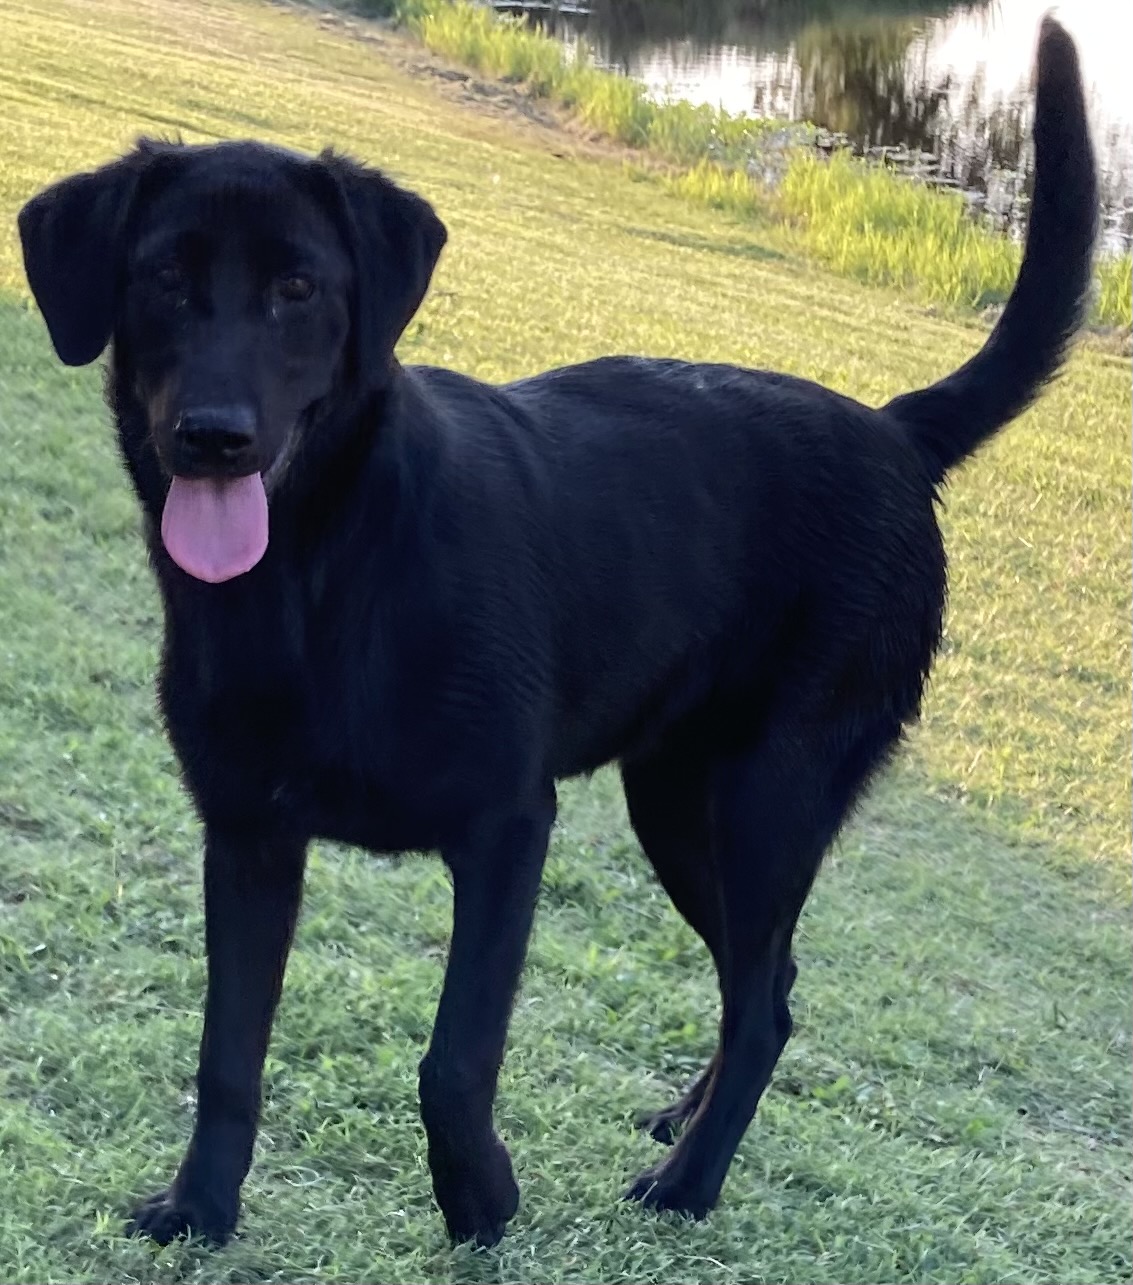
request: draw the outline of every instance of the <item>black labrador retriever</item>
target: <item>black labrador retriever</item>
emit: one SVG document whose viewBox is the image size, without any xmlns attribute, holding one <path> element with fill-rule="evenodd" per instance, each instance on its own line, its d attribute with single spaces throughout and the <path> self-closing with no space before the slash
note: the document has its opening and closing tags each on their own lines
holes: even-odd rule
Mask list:
<svg viewBox="0 0 1133 1285">
<path fill-rule="evenodd" d="M 260 1111 L 262 1065 L 297 914 L 308 842 L 316 836 L 380 851 L 439 850 L 455 884 L 451 950 L 433 1036 L 420 1067 L 420 1100 L 436 1197 L 453 1239 L 496 1243 L 519 1202 L 508 1154 L 493 1127 L 493 1098 L 556 806 L 556 780 L 618 762 L 634 829 L 665 890 L 711 951 L 723 995 L 718 1050 L 684 1098 L 646 1123 L 672 1150 L 629 1188 L 645 1205 L 700 1216 L 709 1211 L 791 1030 L 792 934 L 822 856 L 863 788 L 915 717 L 940 634 L 947 575 L 934 504 L 947 471 L 1030 403 L 1061 363 L 1087 296 L 1098 203 L 1075 47 L 1050 19 L 1040 34 L 1035 132 L 1037 172 L 1025 257 L 1014 293 L 984 348 L 955 374 L 876 410 L 797 378 L 730 367 L 618 356 L 495 387 L 443 369 L 399 366 L 393 347 L 422 300 L 447 233 L 428 203 L 330 151 L 315 160 L 247 141 L 198 148 L 144 141 L 118 162 L 56 183 L 26 204 L 19 221 L 28 278 L 61 360 L 81 366 L 111 347 L 108 393 L 165 607 L 160 706 L 203 826 L 208 979 L 195 1132 L 172 1185 L 137 1208 L 132 1226 L 162 1242 L 191 1230 L 221 1242 L 233 1232 Z"/>
</svg>

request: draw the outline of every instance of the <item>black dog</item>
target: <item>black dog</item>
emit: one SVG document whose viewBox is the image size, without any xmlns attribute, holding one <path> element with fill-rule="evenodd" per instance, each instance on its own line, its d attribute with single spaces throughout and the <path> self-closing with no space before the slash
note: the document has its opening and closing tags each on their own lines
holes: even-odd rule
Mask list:
<svg viewBox="0 0 1133 1285">
<path fill-rule="evenodd" d="M 62 361 L 89 364 L 113 341 L 108 390 L 166 611 L 159 702 L 205 831 L 204 876 L 209 972 L 195 1133 L 173 1184 L 136 1210 L 133 1226 L 163 1242 L 190 1229 L 222 1241 L 233 1231 L 258 1121 L 262 1065 L 299 904 L 307 844 L 315 835 L 379 850 L 438 849 L 451 870 L 456 897 L 451 953 L 431 1044 L 420 1066 L 421 1106 L 436 1197 L 453 1238 L 495 1243 L 519 1202 L 508 1154 L 493 1129 L 493 1097 L 555 809 L 555 780 L 619 762 L 633 826 L 666 891 L 712 952 L 724 1000 L 718 1051 L 686 1097 L 648 1123 L 674 1149 L 629 1189 L 644 1204 L 701 1216 L 711 1208 L 791 1029 L 792 933 L 822 856 L 858 795 L 915 717 L 940 632 L 947 577 L 933 501 L 948 469 L 1025 407 L 1062 361 L 1088 289 L 1098 200 L 1074 44 L 1048 19 L 1039 44 L 1035 191 L 1024 263 L 1013 296 L 984 349 L 953 376 L 875 411 L 798 378 L 622 356 L 495 387 L 441 369 L 399 367 L 393 346 L 423 298 L 446 234 L 428 203 L 330 152 L 314 160 L 250 142 L 195 148 L 144 142 L 122 160 L 47 188 L 19 216 L 28 277 Z"/>
</svg>

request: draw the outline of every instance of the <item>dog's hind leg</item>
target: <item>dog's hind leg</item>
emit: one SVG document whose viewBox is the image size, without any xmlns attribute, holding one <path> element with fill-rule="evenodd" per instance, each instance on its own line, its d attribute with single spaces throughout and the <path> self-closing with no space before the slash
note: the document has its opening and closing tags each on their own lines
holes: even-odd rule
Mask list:
<svg viewBox="0 0 1133 1285">
<path fill-rule="evenodd" d="M 714 1074 L 692 1119 L 665 1160 L 641 1174 L 626 1194 L 650 1206 L 703 1216 L 713 1207 L 733 1157 L 793 1027 L 786 999 L 796 971 L 790 952 L 795 925 L 822 856 L 854 798 L 897 737 L 899 726 L 890 723 L 846 737 L 841 728 L 820 716 L 770 721 L 757 748 L 712 765 L 709 779 L 711 847 L 719 891 L 723 932 L 717 960 L 723 1003 L 720 1044 Z"/>
<path fill-rule="evenodd" d="M 723 944 L 723 923 L 719 889 L 710 845 L 708 772 L 704 758 L 676 743 L 645 759 L 634 760 L 622 765 L 623 784 L 631 823 L 644 852 L 677 910 L 703 939 L 718 967 Z M 715 1053 L 683 1095 L 670 1106 L 641 1115 L 635 1123 L 658 1141 L 669 1146 L 697 1111 L 715 1072 L 718 1057 Z"/>
</svg>

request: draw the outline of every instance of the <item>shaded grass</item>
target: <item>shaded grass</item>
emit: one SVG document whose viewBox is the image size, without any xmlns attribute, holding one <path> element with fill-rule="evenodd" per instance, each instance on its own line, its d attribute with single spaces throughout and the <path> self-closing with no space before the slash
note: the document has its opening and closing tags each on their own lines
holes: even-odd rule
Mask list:
<svg viewBox="0 0 1133 1285">
<path fill-rule="evenodd" d="M 298 15 L 235 0 L 10 0 L 0 12 L 0 89 L 7 124 L 0 147 L 0 785 L 0 1278 L 9 1281 L 1129 1281 L 1130 973 L 1128 907 L 1130 736 L 1129 365 L 1087 345 L 1043 401 L 955 478 L 944 513 L 954 585 L 947 640 L 921 729 L 826 866 L 801 924 L 798 1029 L 711 1220 L 691 1226 L 618 1206 L 618 1190 L 657 1152 L 628 1119 L 672 1095 L 710 1053 L 718 1011 L 706 953 L 657 890 L 636 848 L 611 774 L 566 786 L 499 1103 L 525 1201 L 513 1233 L 495 1253 L 449 1252 L 430 1194 L 413 1091 L 443 967 L 451 899 L 438 862 L 389 863 L 320 845 L 268 1068 L 266 1117 L 240 1240 L 222 1252 L 124 1242 L 119 1229 L 128 1201 L 167 1179 L 187 1136 L 203 982 L 198 835 L 153 708 L 152 682 L 161 616 L 93 369 L 61 369 L 25 300 L 11 221 L 21 200 L 51 176 L 101 162 L 159 119 L 198 139 L 258 134 L 311 150 L 329 141 L 387 167 L 434 200 L 453 233 L 432 293 L 402 352 L 499 380 L 610 351 L 672 354 L 788 370 L 875 403 L 957 366 L 985 333 L 925 315 L 900 297 L 815 270 L 764 229 L 688 203 L 590 157 L 548 154 L 540 133 L 446 102 L 363 46 Z"/>
</svg>

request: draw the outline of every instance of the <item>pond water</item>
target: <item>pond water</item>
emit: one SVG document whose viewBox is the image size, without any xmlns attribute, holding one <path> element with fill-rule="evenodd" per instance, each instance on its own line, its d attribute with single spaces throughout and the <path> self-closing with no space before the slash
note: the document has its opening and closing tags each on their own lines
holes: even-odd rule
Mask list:
<svg viewBox="0 0 1133 1285">
<path fill-rule="evenodd" d="M 1020 226 L 1029 178 L 1030 80 L 1038 25 L 1051 0 L 779 0 L 591 0 L 591 4 L 497 3 L 496 8 L 522 13 L 570 43 L 584 37 L 601 65 L 641 80 L 653 95 L 721 106 L 731 112 L 811 121 L 861 153 L 932 176 L 933 181 L 965 190 L 994 220 L 1013 228 Z M 1102 179 L 1105 241 L 1109 249 L 1129 249 L 1133 237 L 1133 7 L 1117 0 L 1072 0 L 1058 15 L 1078 41 Z"/>
</svg>

